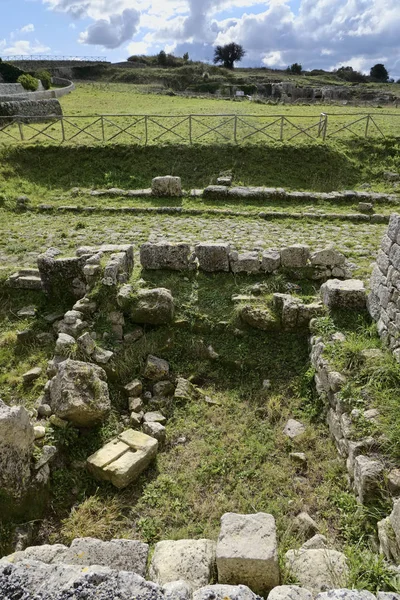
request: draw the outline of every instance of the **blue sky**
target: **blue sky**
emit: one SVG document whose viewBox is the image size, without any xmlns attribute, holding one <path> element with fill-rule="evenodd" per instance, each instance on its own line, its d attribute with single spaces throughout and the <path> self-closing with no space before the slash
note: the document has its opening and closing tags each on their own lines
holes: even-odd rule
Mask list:
<svg viewBox="0 0 400 600">
<path fill-rule="evenodd" d="M 12 54 L 53 54 L 77 56 L 103 55 L 112 61 L 123 60 L 131 54 L 155 53 L 161 49 L 178 54 L 188 51 L 192 59 L 211 59 L 214 45 L 234 41 L 242 44 L 247 52 L 243 65 L 256 66 L 283 67 L 294 62 L 301 62 L 305 68 L 335 68 L 348 64 L 367 73 L 375 62 L 384 62 L 394 78 L 400 77 L 400 0 L 269 0 L 264 2 L 247 0 L 1 0 L 2 16 L 0 23 L 0 57 Z"/>
</svg>

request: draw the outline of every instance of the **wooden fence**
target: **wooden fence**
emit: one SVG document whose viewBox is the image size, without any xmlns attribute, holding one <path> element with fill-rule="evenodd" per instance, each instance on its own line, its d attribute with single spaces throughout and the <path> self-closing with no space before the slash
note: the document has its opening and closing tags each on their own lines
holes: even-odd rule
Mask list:
<svg viewBox="0 0 400 600">
<path fill-rule="evenodd" d="M 0 117 L 0 143 L 10 144 L 43 142 L 59 144 L 89 144 L 126 143 L 146 145 L 166 142 L 170 143 L 191 144 L 223 142 L 237 144 L 275 142 L 289 142 L 300 139 L 325 141 L 332 138 L 355 137 L 373 137 L 400 136 L 400 120 L 393 118 L 400 115 L 388 114 L 333 114 L 322 113 L 318 116 L 296 115 L 257 115 L 223 114 L 159 115 L 115 115 L 81 116 L 28 117 L 24 116 Z"/>
</svg>

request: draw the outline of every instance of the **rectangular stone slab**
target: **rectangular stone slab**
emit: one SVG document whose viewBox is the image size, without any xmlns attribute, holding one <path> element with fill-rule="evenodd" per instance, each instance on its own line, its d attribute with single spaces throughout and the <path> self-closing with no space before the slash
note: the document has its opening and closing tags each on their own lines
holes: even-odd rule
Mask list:
<svg viewBox="0 0 400 600">
<path fill-rule="evenodd" d="M 153 438 L 145 434 L 135 430 L 130 429 L 119 435 L 119 439 L 126 444 L 135 450 L 147 450 L 153 453 L 154 457 L 156 453 L 158 444 L 157 441 Z"/>
<path fill-rule="evenodd" d="M 156 455 L 156 451 L 148 451 L 140 450 L 138 451 L 130 450 L 118 459 L 107 466 L 103 471 L 110 482 L 116 487 L 121 489 L 127 486 L 139 477 L 141 473 L 145 470 Z"/>
<path fill-rule="evenodd" d="M 88 468 L 95 476 L 101 479 L 104 479 L 104 468 L 112 462 L 120 458 L 124 454 L 130 450 L 129 446 L 116 438 L 108 443 L 87 459 Z"/>
</svg>

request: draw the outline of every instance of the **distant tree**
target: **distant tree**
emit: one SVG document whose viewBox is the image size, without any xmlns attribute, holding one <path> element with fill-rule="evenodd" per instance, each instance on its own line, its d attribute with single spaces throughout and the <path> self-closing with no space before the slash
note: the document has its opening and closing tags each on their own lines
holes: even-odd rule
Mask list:
<svg viewBox="0 0 400 600">
<path fill-rule="evenodd" d="M 188 62 L 189 60 L 189 54 L 187 51 L 185 54 L 184 52 L 183 58 L 184 62 Z"/>
<path fill-rule="evenodd" d="M 350 66 L 344 66 L 339 68 L 336 72 L 337 77 L 346 81 L 351 82 L 361 83 L 366 82 L 366 77 L 361 73 L 355 70 Z"/>
<path fill-rule="evenodd" d="M 300 75 L 302 72 L 302 65 L 297 63 L 293 63 L 292 65 L 287 68 L 287 72 L 293 74 Z"/>
<path fill-rule="evenodd" d="M 229 44 L 222 46 L 217 46 L 214 51 L 214 64 L 223 63 L 224 67 L 228 69 L 234 69 L 234 63 L 242 60 L 245 55 L 245 51 L 242 46 L 233 42 Z"/>
<path fill-rule="evenodd" d="M 389 78 L 389 74 L 387 70 L 383 64 L 375 64 L 371 69 L 370 73 L 370 77 L 374 80 L 380 82 L 387 82 Z"/>
<path fill-rule="evenodd" d="M 160 66 L 167 66 L 167 62 L 168 62 L 167 56 L 164 50 L 161 50 L 157 56 L 157 61 Z"/>
</svg>

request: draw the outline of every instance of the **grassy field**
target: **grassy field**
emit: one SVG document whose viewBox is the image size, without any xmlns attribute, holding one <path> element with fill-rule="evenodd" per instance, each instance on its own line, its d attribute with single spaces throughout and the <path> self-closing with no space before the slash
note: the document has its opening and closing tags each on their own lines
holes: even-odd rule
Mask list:
<svg viewBox="0 0 400 600">
<path fill-rule="evenodd" d="M 161 143 L 190 143 L 201 144 L 237 142 L 241 144 L 269 143 L 274 140 L 292 141 L 309 140 L 321 141 L 320 130 L 320 113 L 328 113 L 327 140 L 351 139 L 368 135 L 374 138 L 400 134 L 400 112 L 392 106 L 362 108 L 330 105 L 276 105 L 231 99 L 218 99 L 210 97 L 191 97 L 141 93 L 139 85 L 98 83 L 78 83 L 77 88 L 73 93 L 61 99 L 65 119 L 64 123 L 22 125 L 24 141 L 58 143 L 63 139 L 72 144 L 114 142 L 131 144 L 135 143 L 157 145 Z M 0 144 L 14 144 L 21 135 L 16 125 L 0 133 Z M 129 117 L 123 115 L 150 115 L 147 120 Z M 93 117 L 98 115 L 111 115 L 101 121 Z M 191 122 L 183 117 L 190 114 L 198 116 L 192 118 Z M 364 117 L 371 113 L 372 119 L 368 121 Z"/>
</svg>

